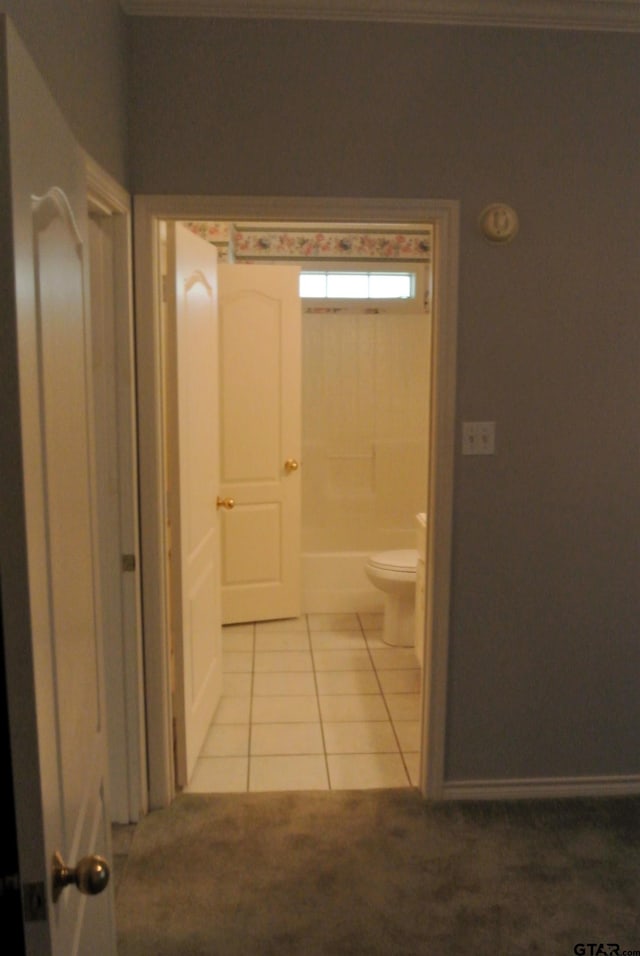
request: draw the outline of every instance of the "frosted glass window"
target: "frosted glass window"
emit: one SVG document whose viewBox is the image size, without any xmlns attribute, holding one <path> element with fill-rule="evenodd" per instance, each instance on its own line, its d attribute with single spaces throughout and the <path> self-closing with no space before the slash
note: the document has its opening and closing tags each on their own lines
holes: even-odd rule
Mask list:
<svg viewBox="0 0 640 956">
<path fill-rule="evenodd" d="M 369 297 L 368 290 L 368 275 L 360 273 L 329 273 L 327 276 L 327 295 L 329 298 L 346 299 L 360 299 Z"/>
<path fill-rule="evenodd" d="M 301 298 L 325 298 L 341 300 L 350 299 L 366 300 L 377 299 L 397 300 L 404 299 L 411 299 L 415 297 L 416 277 L 414 273 L 375 272 L 355 272 L 334 271 L 330 272 L 301 272 L 299 289 Z"/>
<path fill-rule="evenodd" d="M 388 298 L 403 299 L 412 297 L 413 289 L 412 276 L 408 274 L 380 273 L 378 274 L 370 274 L 369 279 L 369 297 L 379 299 Z"/>
<path fill-rule="evenodd" d="M 300 276 L 299 293 L 302 298 L 325 298 L 327 294 L 327 277 L 325 273 L 306 273 L 302 272 Z"/>
</svg>

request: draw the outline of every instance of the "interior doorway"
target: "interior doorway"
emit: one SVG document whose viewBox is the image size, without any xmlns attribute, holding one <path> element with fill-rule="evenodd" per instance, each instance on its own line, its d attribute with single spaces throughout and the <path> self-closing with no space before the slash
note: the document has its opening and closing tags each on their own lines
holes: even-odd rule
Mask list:
<svg viewBox="0 0 640 956">
<path fill-rule="evenodd" d="M 140 271 L 137 292 L 139 406 L 141 443 L 141 480 L 147 493 L 141 502 L 142 546 L 146 572 L 142 587 L 146 624 L 145 655 L 147 663 L 147 709 L 158 718 L 149 722 L 150 806 L 166 806 L 174 796 L 170 706 L 171 673 L 168 652 L 165 584 L 162 573 L 166 543 L 163 524 L 164 496 L 162 473 L 162 357 L 158 302 L 160 252 L 158 243 L 159 223 L 164 219 L 189 220 L 219 218 L 290 221 L 295 220 L 352 221 L 377 223 L 404 221 L 432 223 L 437 246 L 434 281 L 433 374 L 427 507 L 431 516 L 426 550 L 429 569 L 424 634 L 424 676 L 422 700 L 422 758 L 417 782 L 425 796 L 437 797 L 442 779 L 446 674 L 453 441 L 453 404 L 454 400 L 458 208 L 456 202 L 379 202 L 287 200 L 237 200 L 220 198 L 140 197 L 136 200 L 136 260 Z"/>
<path fill-rule="evenodd" d="M 364 568 L 370 554 L 406 549 L 407 558 L 423 546 L 424 528 L 415 518 L 426 511 L 432 294 L 433 238 L 430 223 L 186 222 L 186 229 L 218 251 L 220 496 L 233 505 L 220 511 L 223 691 L 187 785 L 190 792 L 415 787 L 419 773 L 421 671 L 412 628 L 409 647 L 389 647 L 383 639 L 383 594 L 370 583 Z M 175 282 L 170 273 L 164 282 L 169 298 Z"/>
</svg>

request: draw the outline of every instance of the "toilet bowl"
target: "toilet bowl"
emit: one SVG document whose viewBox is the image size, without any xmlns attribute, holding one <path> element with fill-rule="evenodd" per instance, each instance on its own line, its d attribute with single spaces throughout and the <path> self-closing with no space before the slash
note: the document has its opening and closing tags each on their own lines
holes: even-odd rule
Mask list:
<svg viewBox="0 0 640 956">
<path fill-rule="evenodd" d="M 388 644 L 401 647 L 415 646 L 415 600 L 418 552 L 414 549 L 378 552 L 369 556 L 365 565 L 365 571 L 372 584 L 384 593 L 384 605 L 383 641 Z"/>
</svg>

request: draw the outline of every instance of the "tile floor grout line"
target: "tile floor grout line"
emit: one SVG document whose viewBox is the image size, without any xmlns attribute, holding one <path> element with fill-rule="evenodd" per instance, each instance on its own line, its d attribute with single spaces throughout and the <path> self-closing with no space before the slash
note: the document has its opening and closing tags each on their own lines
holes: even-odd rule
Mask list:
<svg viewBox="0 0 640 956">
<path fill-rule="evenodd" d="M 251 751 L 253 727 L 253 696 L 255 672 L 256 638 L 256 630 L 257 632 L 256 622 L 252 622 L 252 665 L 249 686 L 249 721 L 248 734 L 247 757 L 246 792 L 250 792 L 251 766 L 252 755 Z"/>
<path fill-rule="evenodd" d="M 365 639 L 368 651 L 384 704 L 396 743 L 401 760 L 408 785 L 412 786 L 411 778 L 400 742 L 392 715 L 388 704 L 386 695 L 383 689 L 374 658 L 365 633 Z"/>
<path fill-rule="evenodd" d="M 313 643 L 311 636 L 311 630 L 310 625 L 309 616 L 307 613 L 305 617 L 309 647 L 311 657 L 316 697 L 316 704 L 320 729 L 327 782 L 328 790 L 332 790 L 326 742 L 323 719 L 320 704 L 320 698 Z"/>
</svg>

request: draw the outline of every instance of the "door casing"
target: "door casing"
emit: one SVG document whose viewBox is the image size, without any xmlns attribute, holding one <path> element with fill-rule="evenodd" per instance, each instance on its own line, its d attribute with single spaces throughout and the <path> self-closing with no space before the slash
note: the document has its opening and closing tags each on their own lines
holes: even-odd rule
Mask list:
<svg viewBox="0 0 640 956">
<path fill-rule="evenodd" d="M 118 553 L 106 553 L 101 534 L 99 557 L 101 576 L 116 599 L 105 608 L 107 633 L 118 634 L 118 641 L 105 641 L 105 688 L 107 700 L 109 751 L 109 774 L 112 822 L 135 823 L 147 810 L 147 791 L 145 717 L 142 654 L 142 639 L 136 419 L 130 195 L 85 153 L 89 215 L 103 222 L 108 230 L 112 248 L 110 261 L 105 264 L 104 282 L 108 284 L 108 301 L 98 304 L 105 312 L 102 320 L 110 325 L 107 342 L 113 353 L 108 360 L 115 374 L 106 384 L 113 417 L 106 435 L 98 429 L 96 440 L 107 445 L 96 450 L 111 462 L 116 514 L 108 516 L 115 526 L 111 529 L 113 546 Z M 93 311 L 96 291 L 91 289 Z"/>
<path fill-rule="evenodd" d="M 164 220 L 248 219 L 254 221 L 401 222 L 433 223 L 435 240 L 431 418 L 429 440 L 426 608 L 424 630 L 421 757 L 419 787 L 425 799 L 442 799 L 444 776 L 453 499 L 459 222 L 458 200 L 342 199 L 140 195 L 134 198 L 135 230 L 137 358 L 140 483 L 144 491 L 140 505 L 143 571 L 142 594 L 145 628 L 144 645 L 148 739 L 149 800 L 151 809 L 169 806 L 175 795 L 172 736 L 170 650 L 166 595 L 164 515 L 166 494 L 163 464 L 163 388 L 160 292 L 161 284 L 160 223 Z"/>
</svg>

